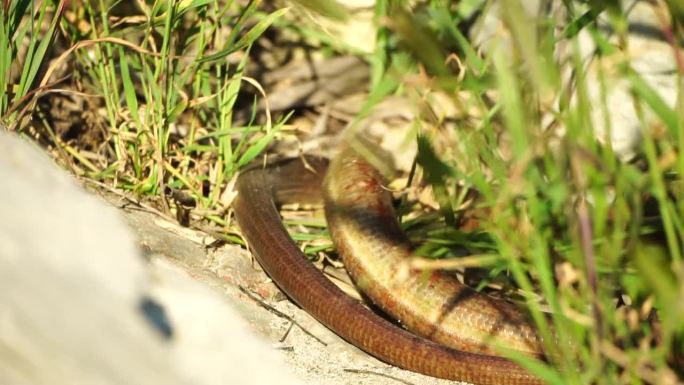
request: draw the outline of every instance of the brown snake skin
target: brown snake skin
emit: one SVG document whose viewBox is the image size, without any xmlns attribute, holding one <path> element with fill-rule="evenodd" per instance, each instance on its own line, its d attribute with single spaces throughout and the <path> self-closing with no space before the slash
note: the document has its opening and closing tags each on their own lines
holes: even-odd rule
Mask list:
<svg viewBox="0 0 684 385">
<path fill-rule="evenodd" d="M 352 151 L 346 149 L 330 165 L 322 193 L 320 187 L 328 162 L 319 158 L 307 158 L 307 167 L 299 160 L 284 161 L 265 168 L 254 168 L 241 174 L 237 183 L 238 196 L 233 206 L 242 232 L 260 264 L 277 285 L 300 306 L 341 337 L 379 359 L 402 368 L 436 377 L 487 385 L 523 385 L 543 384 L 542 380 L 533 376 L 512 361 L 496 356 L 491 344 L 498 344 L 534 355 L 541 355 L 539 341 L 523 315 L 510 304 L 476 293 L 439 272 L 426 276 L 420 272 L 397 274 L 402 259 L 410 255 L 408 243 L 395 218 L 390 195 L 383 187 L 384 181 L 375 170 Z M 335 245 L 354 281 L 374 303 L 414 332 L 439 342 L 435 342 L 411 333 L 389 322 L 340 290 L 309 262 L 291 239 L 281 222 L 276 205 L 292 201 L 306 203 L 320 201 L 322 194 L 325 200 L 326 216 Z"/>
</svg>

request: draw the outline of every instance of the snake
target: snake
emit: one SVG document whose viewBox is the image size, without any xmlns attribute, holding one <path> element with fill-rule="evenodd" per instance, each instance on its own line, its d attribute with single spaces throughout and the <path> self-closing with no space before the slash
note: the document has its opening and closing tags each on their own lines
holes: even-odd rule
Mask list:
<svg viewBox="0 0 684 385">
<path fill-rule="evenodd" d="M 543 381 L 515 362 L 501 355 L 501 346 L 535 357 L 543 357 L 543 344 L 525 313 L 510 303 L 475 291 L 443 271 L 421 271 L 404 267 L 412 255 L 411 246 L 396 217 L 390 192 L 382 175 L 348 145 L 331 161 L 317 157 L 288 159 L 272 163 L 265 167 L 252 167 L 240 173 L 236 183 L 237 195 L 233 203 L 233 210 L 242 234 L 255 257 L 266 273 L 287 296 L 321 323 L 348 342 L 380 360 L 397 367 L 435 377 L 484 385 L 542 385 Z M 349 296 L 328 279 L 303 254 L 288 233 L 281 220 L 277 207 L 286 203 L 317 203 L 323 201 L 327 224 L 336 250 L 355 284 L 374 305 L 387 315 L 382 315 L 360 301 Z"/>
</svg>

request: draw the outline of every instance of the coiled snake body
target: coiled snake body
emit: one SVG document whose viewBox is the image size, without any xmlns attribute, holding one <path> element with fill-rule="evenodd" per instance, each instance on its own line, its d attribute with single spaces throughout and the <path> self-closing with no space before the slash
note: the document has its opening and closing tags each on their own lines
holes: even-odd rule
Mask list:
<svg viewBox="0 0 684 385">
<path fill-rule="evenodd" d="M 234 206 L 238 223 L 248 243 L 260 264 L 277 285 L 294 301 L 322 323 L 349 342 L 381 360 L 402 368 L 436 377 L 487 385 L 531 385 L 544 383 L 510 360 L 497 356 L 493 346 L 498 345 L 539 356 L 541 345 L 533 329 L 522 313 L 510 304 L 473 291 L 442 273 L 435 272 L 428 276 L 416 270 L 402 276 L 396 273 L 403 260 L 411 255 L 408 242 L 395 217 L 390 195 L 383 186 L 385 182 L 378 172 L 351 149 L 345 149 L 329 165 L 321 158 L 309 158 L 306 167 L 300 159 L 281 162 L 266 168 L 254 168 L 243 173 L 238 180 L 238 194 Z M 326 217 L 335 246 L 354 282 L 378 306 L 401 322 L 410 332 L 389 322 L 340 290 L 309 262 L 294 243 L 283 226 L 277 210 L 277 204 L 289 202 L 315 203 L 323 198 L 325 205 Z"/>
</svg>

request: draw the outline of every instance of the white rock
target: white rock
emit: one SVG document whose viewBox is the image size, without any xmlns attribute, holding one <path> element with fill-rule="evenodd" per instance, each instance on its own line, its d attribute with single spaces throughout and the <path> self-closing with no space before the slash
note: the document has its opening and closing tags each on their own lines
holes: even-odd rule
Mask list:
<svg viewBox="0 0 684 385">
<path fill-rule="evenodd" d="M 177 326 L 174 330 L 172 354 L 177 365 L 176 369 L 193 383 L 202 384 L 291 384 L 299 383 L 289 371 L 285 369 L 278 354 L 266 341 L 259 338 L 251 331 L 249 325 L 214 291 L 190 278 L 186 272 L 161 258 L 154 258 L 151 263 L 154 284 L 150 294 L 157 301 L 162 304 L 172 324 Z"/>
<path fill-rule="evenodd" d="M 188 275 L 160 261 L 154 263 L 150 281 L 149 265 L 139 255 L 134 238 L 116 211 L 76 185 L 72 179 L 35 146 L 0 129 L 0 222 L 0 383 L 4 385 L 25 384 L 116 385 L 147 384 L 293 384 L 298 383 L 276 358 L 273 349 L 255 336 L 221 296 L 191 279 Z M 141 309 L 142 301 L 151 294 L 163 305 L 171 330 L 171 336 L 165 339 Z"/>
<path fill-rule="evenodd" d="M 0 178 L 4 181 L 0 193 L 0 324 L 0 382 L 4 384 L 135 384 L 164 382 L 168 384 L 182 383 L 171 375 L 173 367 L 156 332 L 147 323 L 139 310 L 139 302 L 145 278 L 143 261 L 136 252 L 134 240 L 113 208 L 106 206 L 74 184 L 72 179 L 34 146 L 0 130 Z"/>
</svg>

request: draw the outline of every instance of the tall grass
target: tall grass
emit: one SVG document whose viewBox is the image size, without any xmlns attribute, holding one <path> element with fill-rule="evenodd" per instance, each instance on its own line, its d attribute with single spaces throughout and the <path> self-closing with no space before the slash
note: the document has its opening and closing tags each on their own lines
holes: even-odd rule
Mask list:
<svg viewBox="0 0 684 385">
<path fill-rule="evenodd" d="M 95 58 L 80 56 L 88 67 L 95 86 L 103 91 L 109 126 L 114 128 L 110 142 L 115 163 L 93 175 L 99 178 L 118 178 L 124 187 L 143 193 L 157 194 L 166 187 L 188 189 L 199 200 L 203 208 L 218 206 L 222 185 L 233 176 L 239 167 L 258 155 L 264 147 L 264 137 L 272 139 L 282 126 L 282 122 L 236 128 L 232 126 L 234 108 L 238 93 L 245 83 L 243 76 L 249 48 L 258 37 L 284 10 L 268 15 L 257 15 L 257 2 L 251 2 L 243 7 L 233 2 L 217 3 L 206 1 L 178 2 L 157 2 L 143 10 L 144 21 L 113 29 L 105 3 L 99 3 L 99 9 L 85 6 L 93 25 L 103 25 L 102 32 L 93 32 L 90 38 L 99 39 L 98 33 L 113 36 L 136 36 L 140 43 L 132 53 L 125 48 L 106 42 L 96 45 Z M 198 158 L 209 159 L 208 171 L 197 175 L 193 167 Z M 115 175 L 115 170 L 130 163 L 135 173 L 131 175 Z M 182 132 L 180 141 L 171 137 L 183 122 L 188 132 Z M 210 186 L 210 195 L 200 193 L 205 182 Z M 189 124 L 181 121 L 183 117 L 191 117 Z"/>
<path fill-rule="evenodd" d="M 20 0 L 18 1 L 5 1 L 0 8 L 0 116 L 4 124 L 14 121 L 17 117 L 17 109 L 25 102 L 30 93 L 37 91 L 32 89 L 39 75 L 39 70 L 46 59 L 65 5 L 64 0 L 54 4 L 48 2 L 36 3 L 30 0 Z M 13 67 L 20 59 L 21 65 Z"/>
<path fill-rule="evenodd" d="M 48 146 L 60 151 L 62 160 L 76 173 L 135 193 L 155 197 L 168 211 L 170 203 L 165 192 L 184 191 L 197 200 L 196 214 L 222 225 L 232 197 L 228 183 L 240 168 L 259 155 L 282 129 L 285 120 L 272 121 L 268 111 L 257 112 L 255 103 L 251 121 L 235 127 L 233 114 L 239 94 L 245 86 L 258 90 L 257 95 L 265 96 L 257 83 L 244 76 L 251 46 L 272 23 L 288 11 L 286 7 L 267 14 L 259 9 L 259 1 L 239 2 L 231 0 L 218 2 L 205 0 L 140 2 L 73 1 L 65 8 L 65 1 L 8 1 L 0 11 L 0 50 L 0 115 L 8 126 L 45 141 Z M 51 92 L 57 90 L 84 103 L 87 109 L 75 123 L 76 139 L 53 132 L 54 121 L 50 118 Z M 66 48 L 61 51 L 50 50 L 57 38 Z M 13 62 L 21 73 L 9 78 Z M 64 68 L 69 68 L 64 79 L 54 75 Z M 86 143 L 85 137 L 96 137 L 96 143 Z M 46 103 L 37 103 L 41 96 Z"/>
<path fill-rule="evenodd" d="M 508 36 L 487 52 L 479 52 L 456 26 L 469 22 L 474 2 L 425 1 L 408 10 L 386 1 L 378 10 L 399 43 L 375 55 L 380 58 L 387 55 L 385 76 L 429 99 L 432 93 L 445 93 L 462 115 L 455 120 L 447 115 L 436 121 L 430 113 L 421 120 L 417 162 L 423 168 L 424 180 L 432 186 L 442 211 L 442 225 L 429 224 L 421 231 L 433 240 L 418 249 L 430 258 L 448 254 L 443 245 L 469 245 L 489 270 L 485 278 L 516 289 L 546 339 L 551 365 L 506 353 L 552 384 L 675 383 L 682 373 L 684 268 L 681 256 L 683 234 L 681 184 L 682 105 L 669 106 L 634 67 L 625 52 L 630 38 L 625 15 L 616 3 L 564 4 L 570 20 L 564 29 L 552 15 L 541 14 L 536 21 L 524 16 L 522 1 L 502 2 L 502 25 Z M 643 140 L 636 161 L 620 161 L 609 144 L 602 143 L 595 134 L 591 111 L 602 109 L 608 122 L 613 118 L 606 84 L 624 80 L 641 121 Z M 593 67 L 588 67 L 580 51 L 579 33 L 591 35 L 597 47 Z M 418 88 L 401 80 L 407 74 L 416 73 L 416 64 L 429 74 L 428 81 Z M 475 232 L 456 231 L 452 225 L 475 214 L 481 227 Z M 670 25 L 665 17 L 661 30 L 673 32 L 673 42 L 682 41 L 682 24 Z M 610 40 L 597 21 L 600 15 L 618 38 Z M 447 52 L 457 53 L 459 69 L 450 68 Z M 561 43 L 570 48 L 569 55 L 560 58 L 556 53 Z M 601 85 L 598 97 L 590 93 L 591 81 Z M 469 203 L 463 200 L 474 192 L 479 197 Z M 563 74 L 573 73 L 570 89 Z M 387 34 L 379 34 L 384 49 Z M 406 53 L 415 59 L 407 66 Z M 382 90 L 386 95 L 400 88 Z M 682 67 L 676 80 L 681 83 Z"/>
</svg>

